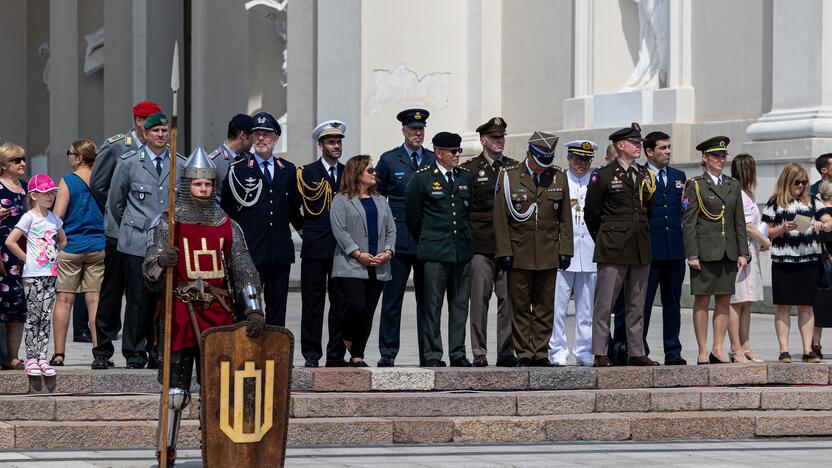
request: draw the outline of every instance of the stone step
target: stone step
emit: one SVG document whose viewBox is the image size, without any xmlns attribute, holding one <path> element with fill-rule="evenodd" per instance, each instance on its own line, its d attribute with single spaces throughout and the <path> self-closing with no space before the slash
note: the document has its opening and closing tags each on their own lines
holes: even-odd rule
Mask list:
<svg viewBox="0 0 832 468">
<path fill-rule="evenodd" d="M 430 369 L 410 367 L 386 368 L 293 368 L 292 391 L 323 392 L 488 390 L 495 391 L 606 389 L 663 388 L 676 387 L 768 385 L 792 384 L 809 385 L 830 385 L 830 365 L 825 363 L 814 364 L 751 363 L 701 366 L 616 367 L 606 368 L 572 367 L 546 368 L 446 368 Z M 160 389 L 154 370 L 137 370 L 115 369 L 93 371 L 80 368 L 60 369 L 56 378 L 27 377 L 23 371 L 0 371 L 0 394 L 51 393 L 158 393 Z"/>
<path fill-rule="evenodd" d="M 799 410 L 832 411 L 832 386 L 793 386 L 787 387 L 706 387 L 643 389 L 484 392 L 458 391 L 451 392 L 343 393 L 294 393 L 291 398 L 290 417 L 297 419 L 315 419 L 416 417 L 421 418 L 507 416 L 554 416 L 599 413 L 636 413 L 759 410 Z M 157 419 L 159 400 L 158 395 L 134 394 L 130 395 L 96 395 L 74 396 L 33 395 L 0 397 L 0 421 L 92 421 L 141 421 Z M 199 399 L 195 396 L 185 412 L 184 419 L 199 419 Z"/>
<path fill-rule="evenodd" d="M 708 411 L 657 413 L 599 413 L 544 416 L 423 417 L 374 418 L 370 417 L 290 419 L 288 445 L 338 445 L 414 443 L 538 442 L 545 441 L 593 440 L 597 441 L 626 440 L 747 439 L 764 437 L 832 436 L 832 411 L 752 411 Z M 149 448 L 155 447 L 156 420 L 140 421 L 16 421 L 0 423 L 0 449 L 20 448 L 59 449 Z M 199 447 L 198 420 L 184 421 L 180 435 L 180 448 Z"/>
</svg>

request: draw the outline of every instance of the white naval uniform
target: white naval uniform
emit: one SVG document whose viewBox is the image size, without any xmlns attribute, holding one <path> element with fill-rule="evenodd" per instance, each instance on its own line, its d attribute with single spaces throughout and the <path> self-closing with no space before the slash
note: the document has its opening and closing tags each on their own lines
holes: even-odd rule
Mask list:
<svg viewBox="0 0 832 468">
<path fill-rule="evenodd" d="M 567 175 L 573 220 L 573 244 L 574 254 L 570 266 L 566 271 L 558 272 L 556 283 L 554 306 L 554 321 L 552 334 L 549 343 L 549 362 L 555 365 L 566 365 L 569 352 L 565 330 L 565 320 L 570 297 L 574 294 L 576 317 L 575 343 L 573 349 L 577 364 L 591 366 L 593 362 L 591 347 L 594 298 L 596 283 L 596 264 L 592 261 L 595 246 L 584 221 L 584 210 L 588 183 L 591 175 L 591 171 L 579 179 L 568 169 Z"/>
</svg>

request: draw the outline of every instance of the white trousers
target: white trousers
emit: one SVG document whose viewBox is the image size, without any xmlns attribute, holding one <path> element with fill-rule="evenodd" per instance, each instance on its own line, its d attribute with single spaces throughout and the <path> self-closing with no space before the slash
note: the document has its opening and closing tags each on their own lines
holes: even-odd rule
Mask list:
<svg viewBox="0 0 832 468">
<path fill-rule="evenodd" d="M 559 271 L 557 277 L 554 304 L 554 321 L 552 334 L 549 343 L 549 360 L 552 364 L 561 365 L 566 365 L 569 353 L 565 329 L 565 322 L 570 296 L 574 295 L 576 315 L 575 343 L 573 349 L 578 364 L 591 365 L 593 361 L 591 349 L 594 300 L 597 276 L 597 272 L 581 272 Z"/>
</svg>

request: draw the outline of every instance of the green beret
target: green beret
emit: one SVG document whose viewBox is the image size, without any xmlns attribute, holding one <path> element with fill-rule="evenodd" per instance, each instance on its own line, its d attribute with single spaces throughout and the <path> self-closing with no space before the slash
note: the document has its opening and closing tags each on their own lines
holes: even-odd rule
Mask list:
<svg viewBox="0 0 832 468">
<path fill-rule="evenodd" d="M 147 117 L 144 122 L 144 129 L 148 130 L 154 127 L 162 125 L 168 125 L 168 120 L 165 114 L 161 113 L 154 113 Z"/>
</svg>

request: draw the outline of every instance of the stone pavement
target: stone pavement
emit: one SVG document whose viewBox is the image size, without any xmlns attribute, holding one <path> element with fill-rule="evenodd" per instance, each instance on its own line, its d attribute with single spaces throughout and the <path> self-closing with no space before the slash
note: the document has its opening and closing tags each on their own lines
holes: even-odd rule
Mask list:
<svg viewBox="0 0 832 468">
<path fill-rule="evenodd" d="M 418 366 L 418 359 L 415 314 L 415 302 L 412 290 L 408 291 L 405 297 L 402 316 L 401 349 L 396 361 L 398 366 Z M 775 335 L 772 315 L 752 314 L 751 329 L 751 343 L 758 356 L 770 361 L 776 360 L 779 353 Z M 300 316 L 301 304 L 299 291 L 291 291 L 288 297 L 287 326 L 295 335 L 295 366 L 302 366 L 304 362 L 300 352 Z M 683 356 L 691 363 L 695 363 L 697 354 L 690 309 L 683 309 L 681 337 L 683 348 Z M 661 333 L 662 333 L 660 308 L 654 308 L 648 336 L 648 342 L 651 348 L 651 356 L 658 361 L 663 361 Z M 92 362 L 91 345 L 86 343 L 76 343 L 68 342 L 67 365 L 87 367 Z M 493 365 L 496 361 L 496 298 L 491 305 L 489 320 L 489 362 Z M 368 363 L 375 364 L 379 358 L 378 347 L 378 327 L 379 315 L 377 310 L 371 336 L 368 342 L 366 357 Z M 799 359 L 802 352 L 797 327 L 797 319 L 793 316 L 789 343 L 791 354 Z M 567 335 L 569 342 L 573 344 L 574 332 L 574 316 L 570 315 L 567 319 Z M 120 353 L 121 344 L 119 340 L 115 343 L 116 353 L 114 360 L 117 366 L 123 367 L 126 363 Z M 447 314 L 444 308 L 442 320 L 443 344 L 447 345 Z M 470 333 L 466 333 L 468 358 L 472 358 L 470 351 Z M 327 333 L 325 324 L 323 348 L 326 346 Z M 729 350 L 727 336 L 725 350 Z M 574 363 L 574 358 L 570 357 L 570 363 Z M 50 343 L 50 356 L 52 351 L 52 343 Z M 319 364 L 324 364 L 324 358 Z M 824 341 L 830 343 L 829 338 Z"/>
<path fill-rule="evenodd" d="M 353 467 L 515 467 L 634 466 L 657 467 L 673 466 L 684 467 L 742 466 L 755 467 L 806 466 L 825 466 L 832 456 L 832 440 L 812 438 L 741 441 L 710 440 L 691 442 L 581 442 L 407 446 L 378 446 L 291 448 L 287 450 L 286 467 L 348 466 Z M 84 467 L 146 467 L 155 465 L 154 452 L 149 450 L 51 451 L 26 451 L 0 452 L 0 464 L 14 468 L 45 467 L 67 468 Z M 202 467 L 199 450 L 180 450 L 177 466 L 195 468 Z"/>
</svg>

